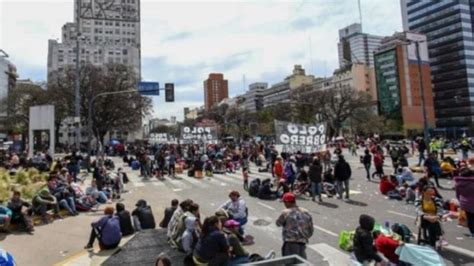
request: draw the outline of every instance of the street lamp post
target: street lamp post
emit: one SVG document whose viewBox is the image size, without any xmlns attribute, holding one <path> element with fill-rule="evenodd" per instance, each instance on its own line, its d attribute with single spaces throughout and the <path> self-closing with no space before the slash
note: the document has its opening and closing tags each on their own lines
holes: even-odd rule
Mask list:
<svg viewBox="0 0 474 266">
<path fill-rule="evenodd" d="M 423 116 L 423 131 L 425 144 L 429 146 L 429 142 L 428 123 L 426 108 L 425 102 L 424 87 L 423 81 L 422 66 L 420 54 L 419 49 L 419 45 L 420 41 L 414 41 L 416 49 L 416 53 L 418 68 L 419 79 L 419 83 L 421 95 L 422 108 Z"/>
<path fill-rule="evenodd" d="M 81 125 L 80 118 L 80 39 L 80 18 L 81 0 L 76 0 L 77 5 L 76 10 L 76 60 L 75 64 L 76 68 L 75 91 L 75 115 L 74 124 L 76 124 L 75 137 L 75 141 L 76 149 L 80 150 L 80 131 L 81 133 L 80 126 Z"/>
</svg>

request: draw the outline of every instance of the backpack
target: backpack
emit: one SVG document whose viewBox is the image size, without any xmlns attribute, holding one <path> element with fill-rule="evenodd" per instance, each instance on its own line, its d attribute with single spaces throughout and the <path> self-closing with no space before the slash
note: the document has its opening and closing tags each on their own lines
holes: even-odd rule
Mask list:
<svg viewBox="0 0 474 266">
<path fill-rule="evenodd" d="M 293 178 L 294 174 L 295 174 L 293 170 L 292 163 L 288 162 L 289 163 L 285 164 L 284 171 L 284 176 L 288 179 L 289 179 Z"/>
<path fill-rule="evenodd" d="M 396 223 L 392 225 L 392 231 L 397 234 L 401 236 L 401 240 L 407 243 L 409 243 L 412 237 L 412 233 L 410 229 L 405 225 L 403 224 Z"/>
<path fill-rule="evenodd" d="M 262 181 L 258 178 L 257 178 L 253 180 L 252 180 L 249 185 L 248 192 L 249 192 L 249 196 L 253 197 L 257 197 L 258 195 L 259 189 L 261 182 Z"/>
<path fill-rule="evenodd" d="M 271 183 L 270 179 L 268 179 L 264 181 L 260 184 L 260 186 L 258 190 L 258 198 L 261 199 L 271 199 L 272 194 L 271 189 Z"/>
</svg>

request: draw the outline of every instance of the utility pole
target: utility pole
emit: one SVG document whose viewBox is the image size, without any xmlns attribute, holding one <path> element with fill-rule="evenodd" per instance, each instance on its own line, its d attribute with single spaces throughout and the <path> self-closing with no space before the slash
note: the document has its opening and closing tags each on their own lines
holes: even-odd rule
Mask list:
<svg viewBox="0 0 474 266">
<path fill-rule="evenodd" d="M 76 65 L 75 96 L 75 115 L 74 124 L 76 124 L 75 136 L 75 140 L 76 150 L 80 150 L 81 133 L 80 108 L 80 34 L 81 36 L 80 30 L 80 26 L 81 4 L 81 0 L 76 0 L 77 5 L 76 8 Z"/>
</svg>

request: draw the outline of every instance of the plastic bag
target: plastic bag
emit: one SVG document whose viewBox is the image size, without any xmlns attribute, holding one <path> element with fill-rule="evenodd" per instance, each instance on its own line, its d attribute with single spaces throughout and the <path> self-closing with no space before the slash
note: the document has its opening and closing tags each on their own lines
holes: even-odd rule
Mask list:
<svg viewBox="0 0 474 266">
<path fill-rule="evenodd" d="M 355 232 L 356 231 L 344 231 L 344 230 L 339 233 L 339 239 L 338 244 L 341 249 L 347 251 L 352 251 L 353 249 L 353 243 Z"/>
<path fill-rule="evenodd" d="M 430 247 L 406 243 L 406 244 L 399 246 L 395 252 L 395 253 L 399 255 L 399 259 L 404 262 L 419 266 L 442 266 L 446 265 L 444 261 L 440 255 L 436 251 Z"/>
</svg>

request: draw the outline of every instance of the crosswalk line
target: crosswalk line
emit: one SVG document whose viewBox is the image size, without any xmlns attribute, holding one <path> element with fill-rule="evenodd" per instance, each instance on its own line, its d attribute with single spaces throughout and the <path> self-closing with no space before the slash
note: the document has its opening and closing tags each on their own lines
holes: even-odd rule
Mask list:
<svg viewBox="0 0 474 266">
<path fill-rule="evenodd" d="M 237 185 L 241 185 L 243 184 L 243 180 L 241 176 L 239 181 L 238 178 L 240 178 L 235 175 L 237 174 L 227 174 L 225 175 L 215 175 L 212 177 L 210 178 L 215 178 L 223 182 L 229 182 Z"/>
<path fill-rule="evenodd" d="M 178 177 L 182 178 L 181 180 L 185 182 L 188 182 L 195 186 L 197 186 L 201 188 L 207 188 L 210 186 L 201 180 L 196 179 L 193 177 L 186 177 L 181 175 Z"/>
<path fill-rule="evenodd" d="M 325 243 L 317 243 L 319 244 L 314 244 L 307 246 L 311 249 L 315 251 L 324 257 L 324 258 L 328 263 L 331 266 L 348 265 L 350 258 L 347 254 Z"/>
</svg>

